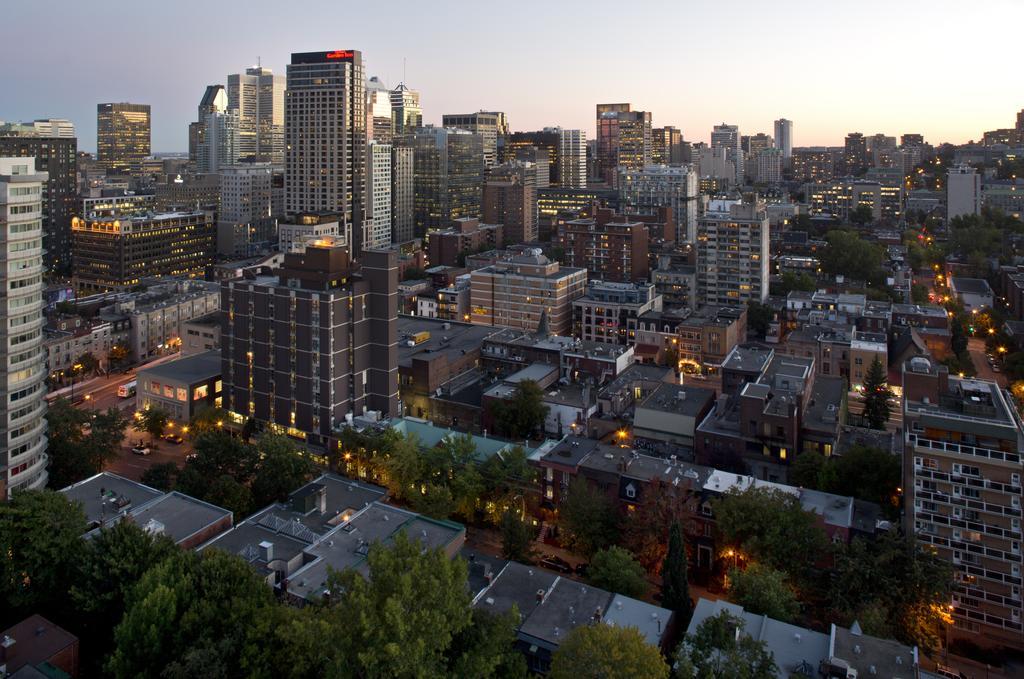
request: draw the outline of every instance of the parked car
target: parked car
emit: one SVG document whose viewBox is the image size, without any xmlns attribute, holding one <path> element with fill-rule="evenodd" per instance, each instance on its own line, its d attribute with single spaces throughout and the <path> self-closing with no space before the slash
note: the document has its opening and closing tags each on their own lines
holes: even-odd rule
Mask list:
<svg viewBox="0 0 1024 679">
<path fill-rule="evenodd" d="M 151 449 L 147 446 L 141 446 L 137 445 L 131 449 L 133 454 L 147 456 L 151 454 Z"/>
<path fill-rule="evenodd" d="M 539 562 L 539 565 L 563 574 L 571 574 L 573 571 L 571 564 L 557 556 L 553 555 L 543 555 Z"/>
<path fill-rule="evenodd" d="M 198 458 L 198 454 L 194 452 L 186 455 L 185 458 L 186 462 L 190 462 L 193 461 Z"/>
<path fill-rule="evenodd" d="M 170 442 L 177 445 L 182 443 L 184 439 L 181 435 L 173 433 L 166 433 L 162 438 L 166 441 Z"/>
<path fill-rule="evenodd" d="M 581 577 L 586 577 L 589 571 L 589 563 L 581 563 L 577 564 L 574 570 L 576 574 Z"/>
</svg>

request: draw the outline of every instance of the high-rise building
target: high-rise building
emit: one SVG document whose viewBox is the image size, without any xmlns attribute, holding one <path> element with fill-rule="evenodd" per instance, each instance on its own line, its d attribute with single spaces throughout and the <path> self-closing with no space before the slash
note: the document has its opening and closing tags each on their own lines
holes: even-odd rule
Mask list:
<svg viewBox="0 0 1024 679">
<path fill-rule="evenodd" d="M 405 147 L 392 146 L 391 173 L 391 215 L 392 219 L 391 232 L 391 243 L 403 243 L 412 240 L 415 234 L 415 214 L 414 149 Z"/>
<path fill-rule="evenodd" d="M 620 170 L 619 183 L 620 207 L 624 213 L 633 214 L 655 215 L 661 207 L 671 208 L 675 227 L 675 242 L 680 243 L 693 243 L 696 238 L 696 227 L 698 208 L 698 178 L 691 166 L 651 165 L 636 171 Z"/>
<path fill-rule="evenodd" d="M 393 134 L 398 135 L 411 133 L 423 125 L 419 91 L 409 89 L 403 81 L 391 92 L 392 124 Z"/>
<path fill-rule="evenodd" d="M 869 165 L 876 168 L 890 168 L 894 166 L 896 161 L 897 145 L 897 141 L 895 137 L 882 134 L 876 134 L 866 138 Z"/>
<path fill-rule="evenodd" d="M 835 176 L 836 172 L 834 159 L 835 155 L 829 147 L 801 147 L 794 149 L 791 159 L 792 172 L 795 179 L 806 181 L 819 182 L 831 180 Z"/>
<path fill-rule="evenodd" d="M 391 91 L 382 83 L 378 77 L 374 76 L 369 79 L 366 84 L 366 92 L 367 108 L 366 115 L 368 136 L 372 139 L 383 144 L 390 144 L 393 137 L 393 131 L 391 97 Z"/>
<path fill-rule="evenodd" d="M 1024 428 L 1010 395 L 992 381 L 951 376 L 946 367 L 916 356 L 903 365 L 903 419 L 906 438 L 903 451 L 905 528 L 922 546 L 952 564 L 955 586 L 949 613 L 954 617 L 950 636 L 988 645 L 1024 649 L 1021 627 L 1022 601 L 1019 585 L 1022 567 L 1020 506 Z"/>
<path fill-rule="evenodd" d="M 366 250 L 357 273 L 353 267 L 346 246 L 326 237 L 306 247 L 304 251 L 286 254 L 282 266 L 274 274 L 222 282 L 222 309 L 225 320 L 221 336 L 223 375 L 223 406 L 238 425 L 251 418 L 259 427 L 303 439 L 315 450 L 324 451 L 349 418 L 377 410 L 384 418 L 398 415 L 397 302 L 398 273 L 397 254 L 394 250 Z"/>
<path fill-rule="evenodd" d="M 372 140 L 368 146 L 367 171 L 367 213 L 363 223 L 364 234 L 362 241 L 363 250 L 387 247 L 392 241 L 392 145 Z"/>
<path fill-rule="evenodd" d="M 17 136 L 63 138 L 68 139 L 77 138 L 74 125 L 71 121 L 64 119 L 39 119 L 29 122 L 0 122 L 0 136 Z"/>
<path fill-rule="evenodd" d="M 748 202 L 733 200 L 713 200 L 699 221 L 697 243 L 698 281 L 698 297 L 704 305 L 734 305 L 752 300 L 762 302 L 767 298 L 769 290 L 769 222 L 764 202 L 756 199 Z"/>
<path fill-rule="evenodd" d="M 228 97 L 222 85 L 210 85 L 206 90 L 198 108 L 199 112 L 198 122 L 190 126 L 190 160 L 194 162 L 198 173 L 218 173 L 223 168 L 237 163 L 239 159 L 240 141 L 240 131 L 238 111 L 228 111 Z M 193 157 L 192 143 L 194 139 L 195 144 Z"/>
<path fill-rule="evenodd" d="M 3 249 L 6 263 L 0 278 L 5 293 L 0 309 L 0 340 L 5 348 L 3 356 L 3 398 L 0 409 L 0 499 L 7 499 L 14 490 L 44 488 L 47 481 L 45 378 L 47 377 L 41 330 L 43 323 L 42 302 L 39 290 L 42 286 L 43 197 L 47 174 L 36 170 L 34 157 L 0 157 L 0 231 L 5 235 Z"/>
<path fill-rule="evenodd" d="M 509 170 L 505 172 L 495 172 L 486 182 L 483 192 L 482 220 L 487 224 L 502 224 L 505 241 L 510 244 L 530 243 L 537 240 L 536 186 L 535 181 L 531 181 L 530 172 L 520 163 L 521 171 L 516 171 L 516 165 L 507 164 L 494 168 Z"/>
<path fill-rule="evenodd" d="M 847 134 L 845 141 L 843 158 L 845 167 L 845 173 L 854 175 L 859 174 L 866 170 L 869 161 L 867 149 L 867 141 L 863 134 L 858 132 Z"/>
<path fill-rule="evenodd" d="M 221 198 L 217 226 L 217 250 L 220 254 L 233 257 L 255 256 L 257 249 L 275 239 L 277 225 L 273 202 L 273 167 L 269 164 L 246 163 L 241 165 L 221 168 L 219 172 L 220 176 Z"/>
<path fill-rule="evenodd" d="M 547 157 L 549 175 L 548 186 L 558 186 L 560 181 L 560 168 L 561 132 L 560 128 L 545 128 L 544 130 L 512 133 L 501 140 L 502 144 L 499 153 L 500 162 L 504 163 L 518 159 L 531 160 L 522 154 L 532 154 L 545 153 Z"/>
<path fill-rule="evenodd" d="M 558 171 L 558 186 L 568 188 L 587 188 L 587 143 L 585 131 L 577 129 L 565 129 L 557 128 L 559 135 L 559 145 L 557 159 L 551 159 L 552 165 L 557 165 Z"/>
<path fill-rule="evenodd" d="M 245 74 L 232 74 L 227 77 L 228 110 L 237 113 L 239 129 L 239 158 L 243 160 L 284 164 L 285 139 L 284 122 L 285 77 L 275 74 L 269 69 L 258 66 L 246 69 Z"/>
<path fill-rule="evenodd" d="M 151 154 L 151 129 L 150 106 L 146 104 L 116 103 L 102 103 L 97 105 L 97 163 L 99 167 L 115 174 L 128 173 L 140 173 L 144 161 Z"/>
<path fill-rule="evenodd" d="M 646 280 L 649 273 L 648 249 L 649 235 L 647 225 L 639 221 L 631 220 L 627 215 L 615 215 L 611 209 L 591 208 L 584 217 L 564 221 L 557 226 L 557 241 L 563 249 L 565 264 L 586 270 L 590 279 L 622 283 L 631 283 Z"/>
<path fill-rule="evenodd" d="M 483 159 L 486 167 L 491 167 L 498 163 L 497 147 L 500 129 L 508 130 L 504 112 L 481 112 L 466 114 L 446 114 L 442 116 L 442 123 L 443 127 L 465 130 L 481 135 L 483 145 Z"/>
<path fill-rule="evenodd" d="M 198 166 L 201 145 L 205 144 L 205 140 L 208 115 L 215 112 L 223 112 L 227 110 L 227 97 L 223 85 L 208 85 L 198 106 L 197 120 L 189 124 L 189 162 Z"/>
<path fill-rule="evenodd" d="M 652 143 L 651 112 L 632 111 L 629 103 L 624 104 L 598 104 L 596 108 L 597 119 L 596 160 L 596 170 L 600 180 L 612 186 L 617 179 L 618 167 L 636 171 L 651 163 Z"/>
<path fill-rule="evenodd" d="M 365 88 L 361 52 L 354 50 L 335 50 L 325 52 L 293 53 L 287 69 L 287 86 L 285 96 L 285 134 L 286 138 L 285 167 L 285 211 L 289 214 L 324 212 L 340 212 L 345 239 L 356 258 L 361 250 L 362 224 L 365 215 L 367 146 Z"/>
<path fill-rule="evenodd" d="M 782 149 L 776 148 L 769 148 L 760 150 L 756 157 L 756 164 L 757 182 L 770 185 L 778 185 L 782 180 L 782 170 L 784 157 Z"/>
<path fill-rule="evenodd" d="M 967 165 L 960 165 L 948 170 L 946 185 L 947 211 L 947 220 L 951 220 L 956 217 L 966 215 L 976 215 L 981 213 L 981 178 L 976 169 Z"/>
<path fill-rule="evenodd" d="M 180 212 L 119 218 L 115 216 L 100 219 L 74 218 L 72 222 L 74 270 L 72 280 L 76 289 L 84 293 L 123 291 L 139 284 L 143 278 L 162 276 L 203 276 L 214 260 L 217 232 L 212 212 L 197 211 L 189 213 Z"/>
<path fill-rule="evenodd" d="M 42 186 L 43 219 L 43 263 L 47 271 L 64 276 L 70 272 L 72 260 L 71 219 L 78 209 L 77 162 L 77 138 L 66 136 L 67 127 L 57 124 L 57 133 L 62 136 L 38 136 L 42 133 L 53 133 L 54 125 L 37 127 L 35 123 L 22 125 L 7 131 L 0 130 L 0 157 L 13 157 L 34 158 L 35 171 L 46 174 L 48 179 Z"/>
<path fill-rule="evenodd" d="M 787 165 L 792 156 L 793 144 L 793 121 L 784 118 L 780 118 L 774 122 L 774 127 L 775 147 L 782 151 L 784 161 Z"/>
<path fill-rule="evenodd" d="M 470 285 L 471 321 L 476 324 L 515 328 L 533 332 L 538 330 L 542 316 L 547 317 L 549 331 L 556 335 L 569 335 L 572 327 L 572 301 L 584 294 L 587 280 L 587 271 L 581 268 L 562 267 L 544 256 L 539 248 L 523 254 L 513 254 L 492 265 L 471 272 Z"/>
<path fill-rule="evenodd" d="M 667 126 L 660 128 L 653 128 L 652 133 L 652 164 L 659 165 L 679 164 L 684 162 L 683 158 L 682 133 L 679 129 L 672 126 Z"/>
<path fill-rule="evenodd" d="M 464 130 L 426 126 L 395 139 L 395 145 L 413 148 L 415 236 L 423 236 L 429 229 L 446 228 L 455 218 L 480 216 L 483 180 L 483 143 L 481 135 Z"/>
<path fill-rule="evenodd" d="M 733 163 L 735 170 L 735 180 L 737 184 L 742 184 L 744 173 L 744 160 L 739 129 L 737 125 L 722 123 L 714 126 L 711 136 L 711 148 L 726 148 L 727 159 Z"/>
<path fill-rule="evenodd" d="M 907 133 L 900 136 L 900 147 L 920 147 L 925 145 L 923 134 L 913 133 Z"/>
</svg>

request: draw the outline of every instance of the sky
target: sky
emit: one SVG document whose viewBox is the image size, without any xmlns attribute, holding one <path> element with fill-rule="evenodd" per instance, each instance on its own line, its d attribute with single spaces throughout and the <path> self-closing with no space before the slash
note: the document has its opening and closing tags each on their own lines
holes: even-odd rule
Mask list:
<svg viewBox="0 0 1024 679">
<path fill-rule="evenodd" d="M 1020 26 L 1024 20 L 1023 0 L 861 0 L 855 4 L 828 0 L 569 0 L 478 2 L 383 0 L 202 1 L 54 0 L 47 2 L 5 2 L 0 21 L 0 121 L 66 117 L 76 123 L 80 150 L 95 150 L 96 103 L 116 101 L 151 104 L 153 152 L 186 151 L 188 129 L 205 88 L 258 62 L 283 74 L 291 52 L 361 49 L 366 70 L 392 87 L 402 79 L 421 92 L 425 123 L 440 123 L 442 113 L 505 110 L 513 130 L 532 130 L 551 125 L 583 129 L 593 136 L 596 103 L 625 102 L 652 113 L 654 126 L 675 125 L 689 141 L 708 141 L 713 124 L 738 124 L 742 134 L 773 133 L 773 120 L 784 117 L 794 121 L 794 146 L 841 145 L 847 132 L 899 134 L 917 131 L 933 144 L 979 139 L 984 130 L 1013 126 L 1016 112 L 1024 107 L 1024 77 L 1015 40 L 997 26 Z"/>
</svg>

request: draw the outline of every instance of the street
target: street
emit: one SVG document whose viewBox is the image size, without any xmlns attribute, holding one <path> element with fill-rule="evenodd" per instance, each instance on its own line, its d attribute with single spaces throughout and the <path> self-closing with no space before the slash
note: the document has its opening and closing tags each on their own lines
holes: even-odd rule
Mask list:
<svg viewBox="0 0 1024 679">
<path fill-rule="evenodd" d="M 977 372 L 977 378 L 994 381 L 1002 387 L 1006 387 L 1008 383 L 1007 378 L 1003 372 L 998 373 L 994 372 L 985 355 L 985 340 L 978 338 L 969 338 L 968 343 L 968 350 L 973 364 Z"/>
</svg>

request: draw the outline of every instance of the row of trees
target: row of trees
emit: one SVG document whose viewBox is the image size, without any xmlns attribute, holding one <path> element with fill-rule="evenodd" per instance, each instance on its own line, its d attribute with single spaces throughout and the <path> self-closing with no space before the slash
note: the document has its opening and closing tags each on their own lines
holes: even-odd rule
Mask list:
<svg viewBox="0 0 1024 679">
<path fill-rule="evenodd" d="M 817 453 L 807 452 L 798 455 L 790 469 L 790 480 L 797 486 L 855 498 L 878 504 L 890 519 L 895 519 L 898 515 L 902 478 L 901 460 L 889 452 L 878 448 L 855 444 L 841 456 L 825 457 Z"/>
</svg>

